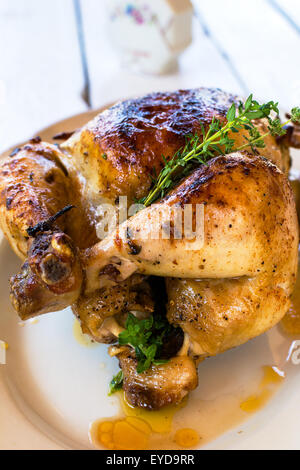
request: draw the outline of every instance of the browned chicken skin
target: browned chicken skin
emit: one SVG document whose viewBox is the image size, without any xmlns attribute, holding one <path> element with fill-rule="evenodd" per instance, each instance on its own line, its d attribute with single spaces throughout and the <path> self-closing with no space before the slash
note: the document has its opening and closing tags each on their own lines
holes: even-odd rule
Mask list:
<svg viewBox="0 0 300 470">
<path fill-rule="evenodd" d="M 31 243 L 27 231 L 29 227 L 47 219 L 69 204 L 76 206 L 76 214 L 70 212 L 57 220 L 52 229 L 66 231 L 78 248 L 84 248 L 92 245 L 96 240 L 94 221 L 89 209 L 89 203 L 85 204 L 81 196 L 79 184 L 76 177 L 65 168 L 63 161 L 63 154 L 54 146 L 34 139 L 21 148 L 15 150 L 8 159 L 3 162 L 0 171 L 0 203 L 1 227 L 8 240 L 15 252 L 20 258 L 25 259 L 28 253 L 28 247 Z"/>
<path fill-rule="evenodd" d="M 23 265 L 20 273 L 12 277 L 11 282 L 11 299 L 14 307 L 18 312 L 20 317 L 25 320 L 37 315 L 63 309 L 75 302 L 79 296 L 81 291 L 83 276 L 79 255 L 79 250 L 74 244 L 71 238 L 64 233 L 60 232 L 45 232 L 37 235 L 30 247 L 28 255 L 28 259 Z"/>
<path fill-rule="evenodd" d="M 295 196 L 297 212 L 298 216 L 299 223 L 300 221 L 300 172 L 297 170 L 292 170 L 289 175 L 289 179 Z"/>
<path fill-rule="evenodd" d="M 141 98 L 124 101 L 103 112 L 63 144 L 62 147 L 69 156 L 70 164 L 75 165 L 86 181 L 85 191 L 90 199 L 98 205 L 102 198 L 114 201 L 120 196 L 127 195 L 129 204 L 146 195 L 151 187 L 153 175 L 158 174 L 164 165 L 163 155 L 168 161 L 185 143 L 186 136 L 196 133 L 202 135 L 201 124 L 207 129 L 214 117 L 226 122 L 226 113 L 233 101 L 238 102 L 238 98 L 217 89 L 200 88 L 192 90 L 181 90 L 168 93 L 154 93 Z M 274 137 L 270 136 L 266 139 L 266 148 L 261 150 L 261 154 L 270 158 L 286 174 L 290 166 L 289 151 L 284 139 L 278 143 Z M 231 136 L 238 145 L 245 143 L 245 130 Z M 256 122 L 262 132 L 267 132 L 267 122 L 263 120 Z"/>
<path fill-rule="evenodd" d="M 77 180 L 68 172 L 62 161 L 62 154 L 55 146 L 41 142 L 36 138 L 23 147 L 15 150 L 2 165 L 0 172 L 0 209 L 1 227 L 14 251 L 22 260 L 28 257 L 19 274 L 13 277 L 11 283 L 11 296 L 14 306 L 23 320 L 39 314 L 62 309 L 73 303 L 78 297 L 81 291 L 82 277 L 79 249 L 89 246 L 96 241 L 95 225 L 88 207 L 82 200 Z M 27 232 L 28 228 L 48 219 L 68 204 L 76 205 L 76 215 L 71 211 L 58 219 L 51 225 L 51 232 L 36 234 L 36 238 L 31 238 Z"/>
<path fill-rule="evenodd" d="M 95 341 L 103 343 L 113 343 L 117 341 L 117 334 L 114 334 L 106 325 L 104 321 L 112 317 L 117 317 L 118 323 L 124 325 L 126 317 L 129 311 L 135 311 L 149 313 L 154 312 L 154 306 L 149 286 L 144 277 L 139 275 L 133 275 L 125 281 L 110 287 L 104 288 L 97 290 L 90 295 L 81 295 L 72 307 L 74 313 L 81 322 L 83 332 L 92 337 Z"/>
<path fill-rule="evenodd" d="M 175 357 L 171 358 L 170 361 L 165 364 L 153 366 L 142 374 L 138 374 L 136 370 L 137 362 L 134 354 L 130 348 L 123 348 L 122 352 L 118 355 L 119 360 L 124 376 L 124 383 L 123 387 L 125 391 L 127 399 L 131 405 L 151 410 L 155 410 L 171 404 L 178 404 L 189 392 L 197 387 L 198 383 L 197 372 L 193 361 L 189 356 Z"/>
<path fill-rule="evenodd" d="M 288 182 L 280 171 L 260 158 L 243 154 L 221 157 L 193 175 L 160 204 L 185 201 L 206 203 L 208 235 L 205 255 L 199 252 L 197 256 L 184 256 L 179 246 L 158 243 L 142 247 L 141 256 L 132 256 L 128 250 L 128 239 L 117 240 L 107 258 L 108 240 L 96 245 L 97 206 L 103 202 L 116 203 L 120 196 L 128 196 L 129 204 L 148 193 L 154 176 L 163 166 L 162 154 L 168 160 L 183 146 L 187 135 L 201 132 L 199 121 L 207 128 L 214 116 L 224 122 L 227 110 L 237 98 L 219 90 L 202 88 L 168 93 L 156 93 L 118 104 L 101 114 L 62 145 L 61 149 L 36 140 L 17 150 L 3 164 L 0 171 L 0 224 L 13 249 L 25 262 L 20 273 L 11 279 L 12 302 L 23 319 L 37 314 L 58 310 L 72 304 L 75 313 L 81 321 L 83 329 L 97 341 L 112 342 L 116 337 L 109 322 L 114 315 L 122 325 L 128 310 L 154 311 L 147 282 L 141 274 L 167 277 L 168 320 L 182 327 L 189 339 L 188 346 L 182 354 L 163 366 L 154 366 L 146 373 L 138 375 L 135 369 L 135 359 L 131 350 L 120 353 L 119 359 L 124 372 L 127 397 L 132 404 L 153 409 L 178 401 L 197 385 L 195 363 L 185 355 L 200 357 L 215 354 L 242 343 L 273 326 L 287 310 L 296 272 L 298 231 L 295 221 L 295 207 Z M 290 167 L 288 140 L 269 137 L 260 153 L 287 174 Z M 27 229 L 47 220 L 69 204 L 77 207 L 54 221 L 49 230 L 29 237 Z M 120 284 L 114 263 L 119 255 L 127 263 L 126 280 Z M 261 275 L 255 271 L 264 251 L 268 260 L 275 256 L 277 264 L 273 275 L 270 262 L 265 262 Z M 266 226 L 265 239 L 257 239 L 250 234 L 247 242 L 247 227 L 251 231 L 252 221 L 260 238 Z M 231 136 L 238 146 L 245 142 L 245 130 Z M 146 222 L 142 210 L 132 221 L 133 226 Z M 274 249 L 276 241 L 287 246 L 278 257 Z M 262 132 L 267 131 L 267 123 L 263 120 L 256 123 Z M 268 232 L 272 240 L 272 249 L 268 248 Z M 258 308 L 256 298 L 257 294 L 263 297 Z M 108 284 L 101 287 L 100 281 L 105 277 Z M 211 176 L 203 179 L 201 172 Z M 158 264 L 156 257 L 164 255 Z"/>
</svg>

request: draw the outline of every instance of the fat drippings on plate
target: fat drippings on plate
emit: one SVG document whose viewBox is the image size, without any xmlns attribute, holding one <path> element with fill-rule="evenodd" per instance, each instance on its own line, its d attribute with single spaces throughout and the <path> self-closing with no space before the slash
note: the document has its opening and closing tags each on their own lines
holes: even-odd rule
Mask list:
<svg viewBox="0 0 300 470">
<path fill-rule="evenodd" d="M 168 450 L 200 447 L 216 438 L 230 429 L 236 428 L 236 435 L 244 434 L 243 424 L 251 414 L 258 412 L 265 407 L 284 381 L 287 373 L 276 364 L 266 364 L 259 368 L 256 380 L 249 379 L 249 384 L 242 390 L 216 395 L 216 390 L 211 390 L 212 399 L 197 398 L 197 390 L 179 406 L 171 406 L 161 410 L 153 412 L 131 407 L 126 401 L 123 391 L 119 393 L 121 411 L 119 417 L 95 421 L 90 427 L 90 439 L 95 447 L 116 450 L 131 450 L 150 449 L 157 450 L 161 449 Z M 300 336 L 300 278 L 299 275 L 292 299 L 291 308 L 277 328 L 280 335 L 283 331 L 281 345 L 285 342 L 285 348 L 277 350 L 276 359 L 287 366 L 288 357 L 281 357 L 283 349 L 288 351 L 292 337 Z M 199 386 L 201 389 L 201 365 L 199 371 Z"/>
</svg>

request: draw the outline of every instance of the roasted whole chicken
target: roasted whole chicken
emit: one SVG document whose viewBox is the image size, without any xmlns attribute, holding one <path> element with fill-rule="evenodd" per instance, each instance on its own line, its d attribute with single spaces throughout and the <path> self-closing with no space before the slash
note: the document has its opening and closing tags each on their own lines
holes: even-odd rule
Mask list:
<svg viewBox="0 0 300 470">
<path fill-rule="evenodd" d="M 104 239 L 99 241 L 96 230 L 104 203 L 118 204 L 121 196 L 127 196 L 129 205 L 148 194 L 153 178 L 184 144 L 187 135 L 198 135 L 211 124 L 214 117 L 225 123 L 227 110 L 238 98 L 217 89 L 200 88 L 166 93 L 156 93 L 120 103 L 105 111 L 59 146 L 43 142 L 38 137 L 16 150 L 2 164 L 0 172 L 0 219 L 1 227 L 15 253 L 23 260 L 21 271 L 10 279 L 12 304 L 23 320 L 70 306 L 82 324 L 82 330 L 96 341 L 111 344 L 110 353 L 118 358 L 124 375 L 124 388 L 129 402 L 135 406 L 153 409 L 180 402 L 186 394 L 197 386 L 197 365 L 203 359 L 244 343 L 275 325 L 287 313 L 296 278 L 298 254 L 298 224 L 294 195 L 287 177 L 290 167 L 289 147 L 292 139 L 267 136 L 265 148 L 220 155 L 195 169 L 162 199 L 128 218 Z M 163 310 L 170 324 L 176 326 L 176 333 L 165 344 L 167 362 L 152 365 L 147 371 L 137 373 L 137 356 L 130 344 L 121 346 L 117 344 L 118 336 L 124 329 L 129 311 L 139 318 L 155 315 L 158 308 Z M 153 220 L 172 228 L 175 224 L 173 207 L 204 205 L 203 245 L 190 250 L 190 240 L 184 237 L 177 239 L 173 234 L 168 238 L 147 239 L 139 236 L 142 227 L 147 227 Z M 246 141 L 245 130 L 231 134 L 237 147 Z M 254 123 L 262 133 L 269 125 L 264 118 Z"/>
</svg>

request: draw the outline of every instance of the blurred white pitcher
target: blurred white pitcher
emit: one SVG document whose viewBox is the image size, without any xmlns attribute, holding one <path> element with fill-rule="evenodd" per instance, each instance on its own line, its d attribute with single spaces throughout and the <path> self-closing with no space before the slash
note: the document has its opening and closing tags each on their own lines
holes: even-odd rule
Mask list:
<svg viewBox="0 0 300 470">
<path fill-rule="evenodd" d="M 193 7 L 190 0 L 106 0 L 109 22 L 108 26 L 111 39 L 121 55 L 123 63 L 137 71 L 155 74 L 162 74 L 171 72 L 176 69 L 178 56 L 192 41 L 192 25 Z"/>
</svg>

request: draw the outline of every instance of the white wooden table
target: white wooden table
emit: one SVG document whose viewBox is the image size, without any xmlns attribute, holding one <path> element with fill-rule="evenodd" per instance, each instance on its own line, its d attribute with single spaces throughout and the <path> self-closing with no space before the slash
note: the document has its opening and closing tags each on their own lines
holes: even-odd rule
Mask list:
<svg viewBox="0 0 300 470">
<path fill-rule="evenodd" d="M 194 42 L 181 57 L 179 72 L 173 75 L 155 77 L 134 74 L 120 66 L 120 60 L 107 39 L 104 0 L 0 0 L 0 152 L 22 140 L 26 139 L 40 129 L 56 121 L 87 109 L 130 96 L 157 90 L 194 87 L 202 85 L 219 87 L 246 95 L 251 91 L 260 98 L 278 100 L 284 109 L 300 104 L 300 0 L 195 0 Z"/>
</svg>

